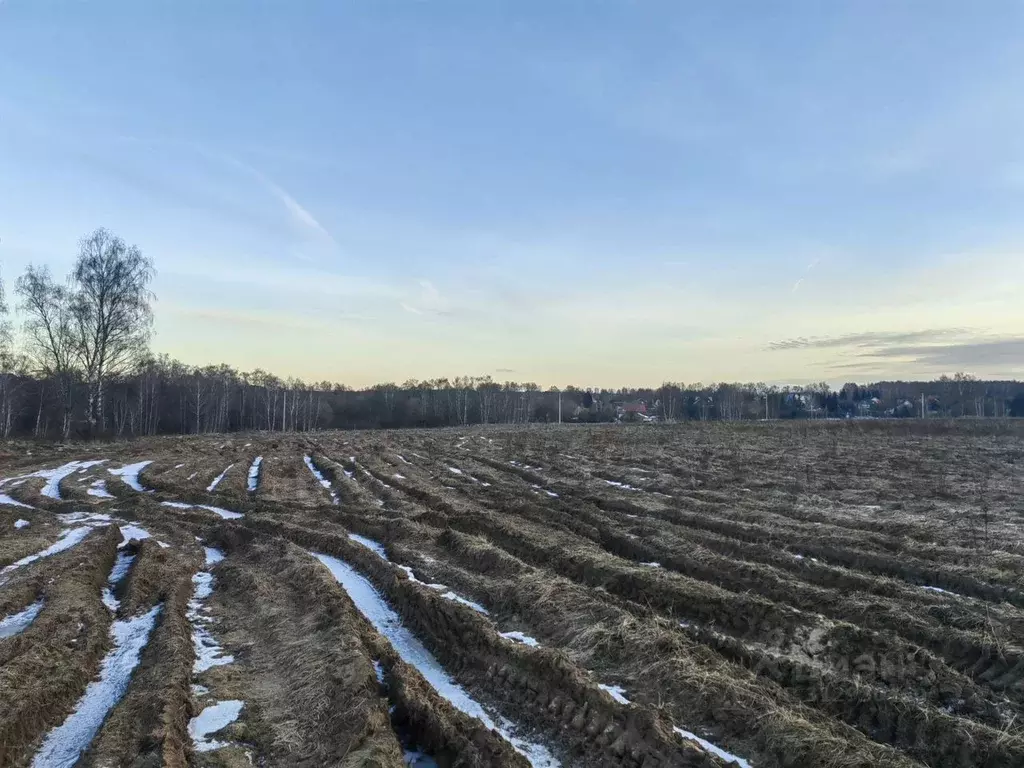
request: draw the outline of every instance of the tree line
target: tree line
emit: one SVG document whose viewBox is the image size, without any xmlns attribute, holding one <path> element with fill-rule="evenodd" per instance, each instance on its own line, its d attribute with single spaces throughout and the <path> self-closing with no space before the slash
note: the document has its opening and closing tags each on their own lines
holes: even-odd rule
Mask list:
<svg viewBox="0 0 1024 768">
<path fill-rule="evenodd" d="M 14 328 L 0 280 L 0 436 L 54 438 L 212 433 L 246 430 L 307 431 L 335 428 L 390 428 L 457 426 L 492 423 L 719 420 L 866 417 L 1024 417 L 1024 382 L 982 381 L 963 373 L 929 382 L 881 382 L 864 386 L 851 383 L 834 392 L 826 383 L 805 387 L 776 387 L 760 383 L 666 384 L 652 388 L 543 390 L 534 383 L 493 381 L 489 376 L 386 383 L 357 391 L 333 382 L 308 383 L 258 370 L 243 373 L 227 365 L 193 366 L 150 352 L 154 265 L 137 247 L 101 228 L 80 241 L 77 260 L 65 281 L 55 280 L 46 266 L 30 265 L 15 281 L 14 294 L 22 321 Z"/>
</svg>

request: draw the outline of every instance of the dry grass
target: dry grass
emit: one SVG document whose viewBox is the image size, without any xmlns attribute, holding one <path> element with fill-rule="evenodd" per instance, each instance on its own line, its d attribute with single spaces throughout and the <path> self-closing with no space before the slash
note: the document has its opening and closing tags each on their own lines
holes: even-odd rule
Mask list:
<svg viewBox="0 0 1024 768">
<path fill-rule="evenodd" d="M 12 490 L 40 509 L 0 508 L 0 565 L 41 549 L 60 534 L 55 512 L 100 510 L 150 531 L 119 594 L 123 618 L 162 601 L 164 610 L 125 697 L 110 713 L 84 764 L 153 766 L 401 765 L 400 739 L 426 748 L 444 765 L 504 766 L 522 763 L 507 743 L 452 707 L 360 616 L 344 591 L 306 551 L 323 551 L 342 558 L 366 577 L 460 685 L 574 766 L 721 766 L 722 762 L 672 734 L 674 724 L 703 735 L 765 768 L 788 766 L 1015 766 L 1023 765 L 1024 637 L 1024 427 L 1005 423 L 690 424 L 682 427 L 523 428 L 151 439 L 87 446 L 22 446 L 0 455 L 0 477 L 78 459 L 107 458 L 110 466 L 151 459 L 140 480 L 153 494 L 139 494 L 104 471 L 116 500 L 90 498 L 75 474 L 62 483 L 63 502 L 42 498 L 36 480 Z M 0 708 L 0 764 L 26 765 L 40 736 L 72 707 L 107 649 L 110 616 L 98 598 L 119 537 L 111 528 L 66 552 L 22 569 L 0 589 L 0 616 L 44 597 L 47 606 L 25 633 L 0 642 L 0 684 L 19 691 Z M 194 537 L 226 550 L 210 606 L 213 632 L 235 663 L 192 676 L 191 630 L 185 612 L 202 552 Z M 210 753 L 192 753 L 187 720 L 210 701 L 244 700 L 241 718 L 217 737 L 232 745 Z M 350 531 L 385 543 L 390 559 L 490 610 L 487 617 L 442 596 L 348 538 Z M 222 520 L 210 511 L 160 506 L 164 500 L 211 504 L 246 513 L 242 520 Z M 308 452 L 342 502 L 335 507 L 301 460 Z M 265 457 L 259 491 L 246 490 L 247 470 L 256 454 Z M 623 707 L 597 688 L 598 682 L 621 685 L 633 703 Z M 529 649 L 497 634 L 513 629 L 538 638 L 541 648 Z M 235 465 L 212 494 L 205 488 L 228 464 Z M 372 660 L 385 668 L 386 686 L 377 685 Z M 18 516 L 33 521 L 28 530 L 12 529 Z"/>
</svg>

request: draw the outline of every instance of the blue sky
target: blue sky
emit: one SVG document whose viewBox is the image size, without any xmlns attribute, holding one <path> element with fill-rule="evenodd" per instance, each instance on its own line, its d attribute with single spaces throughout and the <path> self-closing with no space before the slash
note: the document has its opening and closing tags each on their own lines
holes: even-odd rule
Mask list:
<svg viewBox="0 0 1024 768">
<path fill-rule="evenodd" d="M 218 362 L 352 384 L 469 374 L 553 384 L 613 385 L 729 380 L 791 382 L 925 376 L 962 370 L 981 375 L 1024 377 L 1024 4 L 1017 2 L 694 3 L 583 1 L 135 2 L 2 0 L 0 4 L 0 265 L 8 285 L 29 261 L 66 271 L 82 235 L 103 225 L 142 247 L 158 266 L 155 348 L 195 364 Z"/>
</svg>

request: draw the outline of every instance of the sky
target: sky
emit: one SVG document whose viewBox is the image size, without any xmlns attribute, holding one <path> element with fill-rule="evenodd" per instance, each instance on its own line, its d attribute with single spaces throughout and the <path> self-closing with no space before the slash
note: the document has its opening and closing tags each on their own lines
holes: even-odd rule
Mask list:
<svg viewBox="0 0 1024 768">
<path fill-rule="evenodd" d="M 270 1 L 0 0 L 0 270 L 8 288 L 30 262 L 66 274 L 82 237 L 101 225 L 140 247 L 156 263 L 154 349 L 195 365 L 218 363 L 352 385 L 467 375 L 551 385 L 628 386 L 725 381 L 798 383 L 920 378 L 962 371 L 985 377 L 1024 379 L 1024 4 L 1016 1 L 712 2 L 598 0 L 432 0 Z"/>
</svg>

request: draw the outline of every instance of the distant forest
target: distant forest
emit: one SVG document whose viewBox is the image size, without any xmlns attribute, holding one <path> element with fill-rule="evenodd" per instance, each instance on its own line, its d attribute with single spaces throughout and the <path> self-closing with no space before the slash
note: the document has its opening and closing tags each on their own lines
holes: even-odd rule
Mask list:
<svg viewBox="0 0 1024 768">
<path fill-rule="evenodd" d="M 665 384 L 654 388 L 589 390 L 571 387 L 543 390 L 533 383 L 492 381 L 488 376 L 381 384 L 359 391 L 331 382 L 308 383 L 294 378 L 283 379 L 263 371 L 239 372 L 227 365 L 191 366 L 149 351 L 153 265 L 139 250 L 101 228 L 81 241 L 78 259 L 66 282 L 55 281 L 46 267 L 31 266 L 16 280 L 14 292 L 22 322 L 14 328 L 0 284 L 0 437 L 54 438 L 188 434 L 246 430 L 297 431 L 564 422 L 796 419 L 801 418 L 1024 417 L 1024 382 L 986 381 L 961 373 L 931 381 L 848 384 L 835 392 L 826 384 L 798 387 L 776 387 L 759 383 Z"/>
</svg>

